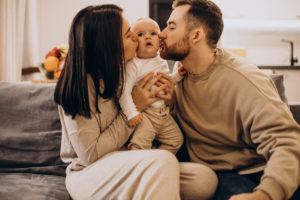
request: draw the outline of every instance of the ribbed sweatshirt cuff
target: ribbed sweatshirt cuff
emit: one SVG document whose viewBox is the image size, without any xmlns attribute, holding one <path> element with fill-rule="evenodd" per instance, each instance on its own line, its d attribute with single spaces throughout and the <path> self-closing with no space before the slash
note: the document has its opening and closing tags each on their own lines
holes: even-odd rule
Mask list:
<svg viewBox="0 0 300 200">
<path fill-rule="evenodd" d="M 124 114 L 127 116 L 127 120 L 130 120 L 140 114 L 138 111 L 133 111 L 127 114 Z"/>
<path fill-rule="evenodd" d="M 285 194 L 281 186 L 276 182 L 273 179 L 269 178 L 263 178 L 261 182 L 254 190 L 261 190 L 265 192 L 270 196 L 272 200 L 281 200 L 286 199 L 285 196 Z"/>
</svg>

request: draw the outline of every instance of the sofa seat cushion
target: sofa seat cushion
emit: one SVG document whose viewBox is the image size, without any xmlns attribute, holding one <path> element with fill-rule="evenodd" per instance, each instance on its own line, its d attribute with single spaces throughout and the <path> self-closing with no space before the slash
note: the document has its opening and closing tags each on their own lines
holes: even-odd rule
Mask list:
<svg viewBox="0 0 300 200">
<path fill-rule="evenodd" d="M 38 200 L 44 200 L 48 199 L 55 200 L 66 200 L 70 199 L 70 198 L 65 186 L 65 178 L 60 176 L 48 175 L 35 174 L 17 173 L 0 173 L 0 194 L 1 200 L 15 200 L 19 199 Z"/>
</svg>

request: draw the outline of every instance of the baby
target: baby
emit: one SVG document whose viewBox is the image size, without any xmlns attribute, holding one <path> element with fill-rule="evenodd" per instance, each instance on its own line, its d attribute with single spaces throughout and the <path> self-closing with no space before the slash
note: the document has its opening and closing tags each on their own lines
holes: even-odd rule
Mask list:
<svg viewBox="0 0 300 200">
<path fill-rule="evenodd" d="M 136 56 L 133 60 L 128 63 L 126 67 L 126 81 L 123 93 L 120 98 L 120 105 L 128 120 L 128 125 L 137 127 L 129 143 L 128 148 L 131 149 L 152 149 L 152 141 L 156 138 L 160 144 L 159 148 L 168 150 L 175 154 L 181 146 L 183 142 L 183 138 L 180 129 L 170 114 L 169 109 L 163 100 L 156 101 L 142 113 L 138 112 L 132 99 L 131 92 L 135 84 L 145 75 L 150 72 L 158 72 L 169 73 L 169 68 L 166 60 L 164 60 L 158 55 L 159 45 L 159 41 L 158 34 L 160 31 L 158 24 L 154 20 L 142 18 L 132 25 L 132 30 L 137 36 L 139 45 Z M 179 81 L 182 77 L 182 73 L 180 70 L 172 75 L 174 81 Z"/>
</svg>

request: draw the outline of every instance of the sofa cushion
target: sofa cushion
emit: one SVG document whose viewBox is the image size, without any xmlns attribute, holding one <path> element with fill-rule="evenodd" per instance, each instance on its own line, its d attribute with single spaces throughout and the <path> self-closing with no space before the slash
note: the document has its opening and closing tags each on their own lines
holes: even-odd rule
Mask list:
<svg viewBox="0 0 300 200">
<path fill-rule="evenodd" d="M 289 105 L 290 107 L 290 109 L 292 113 L 294 118 L 299 125 L 300 125 L 300 103 L 294 103 Z"/>
<path fill-rule="evenodd" d="M 69 196 L 65 186 L 65 178 L 60 176 L 48 175 L 30 174 L 26 174 L 18 173 L 20 174 L 8 173 L 0 173 L 0 194 L 1 200 L 16 200 L 20 199 L 37 200 L 49 200 L 47 199 L 56 200 L 68 200 Z"/>
<path fill-rule="evenodd" d="M 287 103 L 287 98 L 285 94 L 284 79 L 284 75 L 282 74 L 272 74 L 270 75 L 269 75 L 273 81 L 281 98 L 281 100 L 287 104 L 288 102 Z"/>
<path fill-rule="evenodd" d="M 57 106 L 54 102 L 53 97 L 55 84 L 19 83 L 0 82 L 0 168 L 0 172 L 27 172 L 49 174 L 65 175 L 65 164 L 61 161 L 60 156 L 61 130 L 61 126 L 58 113 Z"/>
</svg>

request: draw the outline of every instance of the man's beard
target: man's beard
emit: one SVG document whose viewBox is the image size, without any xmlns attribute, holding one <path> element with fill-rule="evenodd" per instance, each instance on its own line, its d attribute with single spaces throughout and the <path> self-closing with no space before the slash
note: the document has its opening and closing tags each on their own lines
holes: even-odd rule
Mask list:
<svg viewBox="0 0 300 200">
<path fill-rule="evenodd" d="M 190 51 L 190 47 L 188 43 L 188 37 L 184 37 L 182 40 L 176 43 L 169 47 L 167 47 L 163 40 L 162 42 L 163 42 L 162 48 L 160 50 L 160 56 L 164 59 L 168 60 L 181 61 L 185 59 L 189 53 Z"/>
</svg>

